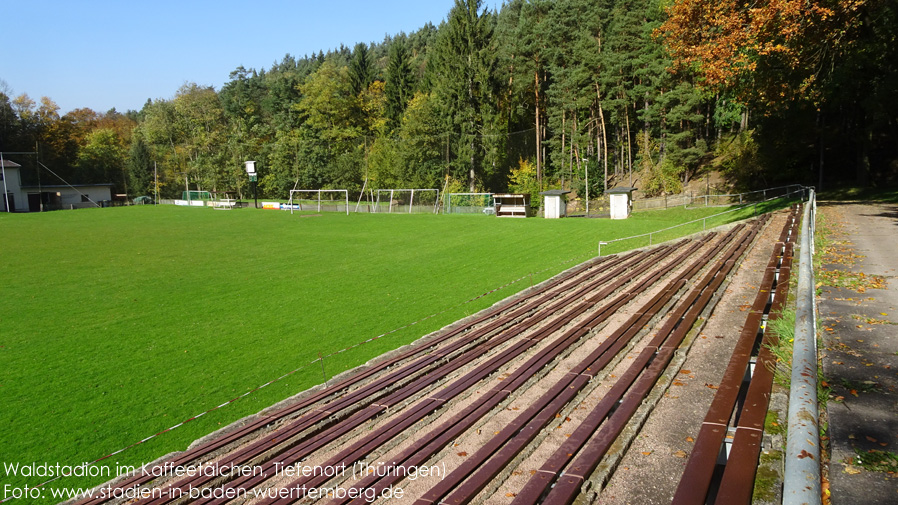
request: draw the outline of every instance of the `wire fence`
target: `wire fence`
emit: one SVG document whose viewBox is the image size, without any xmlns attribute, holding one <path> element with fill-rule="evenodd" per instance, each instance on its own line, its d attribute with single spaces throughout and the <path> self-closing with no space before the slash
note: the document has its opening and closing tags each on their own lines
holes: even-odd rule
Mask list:
<svg viewBox="0 0 898 505">
<path fill-rule="evenodd" d="M 632 211 L 660 210 L 678 207 L 690 208 L 703 207 L 727 207 L 760 201 L 767 201 L 772 198 L 792 195 L 801 190 L 802 186 L 797 184 L 789 185 L 739 193 L 725 194 L 701 194 L 692 192 L 649 198 L 633 198 L 632 203 Z M 567 204 L 567 212 L 568 216 L 610 217 L 610 195 L 601 195 L 589 201 L 588 209 L 585 201 L 581 199 L 570 200 Z"/>
<path fill-rule="evenodd" d="M 774 196 L 763 200 L 741 205 L 729 210 L 694 220 L 646 233 L 604 241 L 598 240 L 597 253 L 601 257 L 602 245 L 607 246 L 628 241 L 635 241 L 639 239 L 643 239 L 647 240 L 647 245 L 652 246 L 659 242 L 658 238 L 663 236 L 662 240 L 667 240 L 670 231 L 681 228 L 702 223 L 702 227 L 701 231 L 707 231 L 709 221 L 714 225 L 715 219 L 728 214 L 744 211 L 752 206 L 754 215 L 758 216 L 758 205 L 783 198 L 788 198 L 794 195 L 802 194 L 802 196 L 810 189 L 800 185 L 789 186 L 790 190 L 779 196 Z M 645 244 L 641 243 L 637 245 L 631 245 L 626 248 L 629 249 L 640 247 Z M 766 195 L 766 191 L 762 193 Z"/>
<path fill-rule="evenodd" d="M 746 202 L 765 201 L 774 197 L 788 196 L 800 190 L 803 186 L 796 184 L 747 192 L 730 194 L 697 194 L 693 192 L 653 198 L 633 200 L 633 210 L 644 210 L 663 209 L 680 206 L 687 207 L 720 207 L 745 204 Z"/>
</svg>

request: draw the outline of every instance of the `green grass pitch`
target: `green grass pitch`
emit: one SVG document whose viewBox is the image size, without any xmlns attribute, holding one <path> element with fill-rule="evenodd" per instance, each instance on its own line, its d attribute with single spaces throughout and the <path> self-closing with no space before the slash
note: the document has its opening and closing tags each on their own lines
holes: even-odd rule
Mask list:
<svg viewBox="0 0 898 505">
<path fill-rule="evenodd" d="M 197 438 L 323 381 L 320 364 L 307 365 L 317 358 L 442 311 L 440 315 L 323 361 L 328 378 L 450 323 L 593 256 L 598 241 L 639 234 L 722 211 L 712 209 L 641 212 L 624 221 L 589 219 L 503 219 L 485 216 L 326 214 L 313 217 L 250 209 L 222 212 L 196 208 L 138 206 L 35 214 L 0 214 L 0 447 L 0 465 L 39 463 L 75 465 L 105 456 L 240 395 L 299 367 L 303 369 L 227 406 L 101 462 L 102 466 L 137 465 L 186 446 Z M 0 488 L 39 484 L 48 478 L 13 476 L 0 466 Z M 50 486 L 73 488 L 97 484 L 107 479 L 66 478 Z M 702 222 L 654 238 L 654 242 L 702 230 Z M 607 245 L 602 254 L 645 245 L 649 239 Z M 469 304 L 460 303 L 521 277 L 520 282 Z M 752 215 L 752 208 L 710 221 L 707 226 Z"/>
</svg>

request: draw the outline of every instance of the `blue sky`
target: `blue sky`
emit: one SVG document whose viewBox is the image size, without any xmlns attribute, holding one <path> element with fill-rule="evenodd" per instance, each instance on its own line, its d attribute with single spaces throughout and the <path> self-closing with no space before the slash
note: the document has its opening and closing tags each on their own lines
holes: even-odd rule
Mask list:
<svg viewBox="0 0 898 505">
<path fill-rule="evenodd" d="M 385 35 L 417 30 L 428 22 L 438 25 L 447 16 L 454 0 L 325 0 L 311 1 L 237 0 L 195 1 L 156 0 L 149 2 L 122 0 L 3 0 L 2 7 L 3 22 L 0 26 L 0 78 L 14 97 L 24 92 L 37 102 L 45 95 L 59 105 L 61 114 L 82 106 L 98 111 L 140 109 L 147 99 L 170 99 L 185 81 L 220 88 L 235 67 L 266 69 L 289 53 L 298 57 L 345 45 L 351 47 L 358 42 L 382 41 Z M 494 8 L 502 3 L 486 0 L 483 5 Z"/>
</svg>

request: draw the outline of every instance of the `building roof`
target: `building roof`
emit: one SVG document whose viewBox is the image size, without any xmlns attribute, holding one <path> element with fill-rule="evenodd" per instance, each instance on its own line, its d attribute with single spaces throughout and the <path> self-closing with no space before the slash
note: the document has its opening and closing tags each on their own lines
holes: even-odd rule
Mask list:
<svg viewBox="0 0 898 505">
<path fill-rule="evenodd" d="M 24 189 L 65 189 L 74 188 L 97 187 L 112 187 L 115 185 L 112 183 L 90 183 L 86 184 L 74 184 L 70 185 L 66 184 L 58 185 L 22 185 L 21 188 Z"/>
<path fill-rule="evenodd" d="M 626 187 L 620 186 L 622 187 L 617 187 L 606 191 L 605 194 L 627 194 L 637 190 L 637 188 L 630 187 Z"/>
<path fill-rule="evenodd" d="M 2 161 L 2 165 L 0 165 L 4 168 L 20 168 L 21 166 L 19 164 L 7 159 L 3 159 Z"/>
<path fill-rule="evenodd" d="M 549 196 L 560 196 L 571 193 L 571 191 L 567 190 L 563 190 L 556 189 L 552 190 L 548 190 L 540 193 L 540 195 Z"/>
</svg>

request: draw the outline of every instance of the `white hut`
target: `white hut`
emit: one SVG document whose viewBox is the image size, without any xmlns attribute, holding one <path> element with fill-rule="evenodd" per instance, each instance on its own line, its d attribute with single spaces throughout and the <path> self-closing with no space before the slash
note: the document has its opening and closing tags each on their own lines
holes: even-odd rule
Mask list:
<svg viewBox="0 0 898 505">
<path fill-rule="evenodd" d="M 610 215 L 611 219 L 625 219 L 629 217 L 632 209 L 632 193 L 637 188 L 627 187 L 617 187 L 605 192 L 610 196 Z"/>
</svg>

